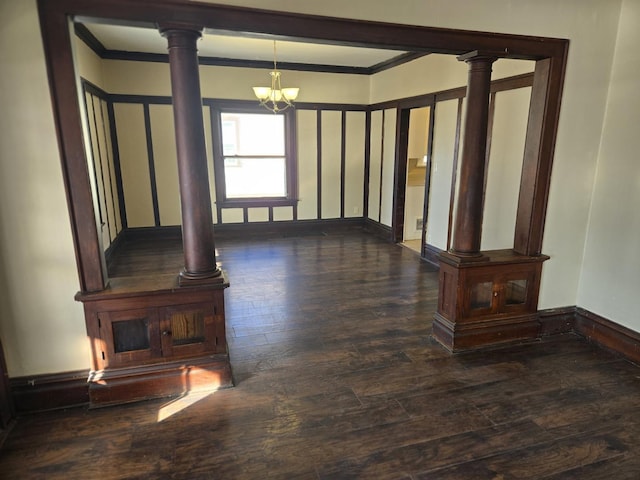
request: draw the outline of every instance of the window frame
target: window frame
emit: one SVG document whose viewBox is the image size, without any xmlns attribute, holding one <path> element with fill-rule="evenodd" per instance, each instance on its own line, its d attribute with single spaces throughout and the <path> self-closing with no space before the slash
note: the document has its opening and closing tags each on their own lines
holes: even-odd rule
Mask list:
<svg viewBox="0 0 640 480">
<path fill-rule="evenodd" d="M 286 196 L 276 197 L 260 197 L 228 198 L 226 192 L 226 183 L 223 147 L 221 113 L 240 114 L 257 114 L 274 115 L 253 102 L 227 101 L 210 105 L 212 136 L 214 140 L 213 145 L 213 158 L 216 204 L 218 208 L 274 207 L 283 206 L 295 206 L 298 201 L 298 183 L 296 138 L 297 138 L 295 109 L 290 108 L 283 112 L 284 118 L 285 152 L 284 151 L 285 164 L 286 186 L 287 192 Z"/>
</svg>

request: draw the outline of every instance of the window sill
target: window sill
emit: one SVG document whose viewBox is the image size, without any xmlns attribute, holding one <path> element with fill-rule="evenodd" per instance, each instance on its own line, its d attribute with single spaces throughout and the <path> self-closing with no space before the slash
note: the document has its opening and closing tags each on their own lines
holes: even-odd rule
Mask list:
<svg viewBox="0 0 640 480">
<path fill-rule="evenodd" d="M 296 205 L 298 201 L 297 199 L 281 198 L 248 198 L 244 199 L 231 199 L 216 203 L 221 208 L 244 208 L 267 207 L 277 207 L 292 206 Z"/>
</svg>

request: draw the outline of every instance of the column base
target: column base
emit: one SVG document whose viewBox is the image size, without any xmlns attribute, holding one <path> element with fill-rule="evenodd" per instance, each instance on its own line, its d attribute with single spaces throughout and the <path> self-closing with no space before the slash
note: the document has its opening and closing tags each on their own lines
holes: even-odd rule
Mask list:
<svg viewBox="0 0 640 480">
<path fill-rule="evenodd" d="M 540 325 L 536 314 L 531 314 L 515 317 L 464 324 L 457 324 L 450 321 L 435 312 L 433 324 L 433 336 L 439 343 L 452 353 L 456 353 L 497 346 L 505 344 L 534 341 L 539 337 Z"/>
<path fill-rule="evenodd" d="M 222 270 L 218 269 L 212 272 L 200 273 L 191 273 L 183 269 L 178 276 L 178 284 L 180 287 L 187 286 L 212 285 L 216 285 L 229 284 Z"/>
<path fill-rule="evenodd" d="M 225 388 L 234 387 L 228 354 L 217 354 L 205 357 L 175 361 L 158 364 L 98 371 L 91 372 L 88 380 L 90 405 L 93 408 L 147 400 L 155 398 L 170 397 L 199 392 L 211 392 Z"/>
<path fill-rule="evenodd" d="M 440 253 L 440 263 L 438 304 L 433 323 L 433 334 L 436 340 L 453 353 L 509 343 L 535 340 L 541 327 L 537 317 L 537 306 L 542 264 L 549 256 L 521 256 L 512 250 L 483 251 L 481 256 L 462 257 L 449 252 Z"/>
</svg>

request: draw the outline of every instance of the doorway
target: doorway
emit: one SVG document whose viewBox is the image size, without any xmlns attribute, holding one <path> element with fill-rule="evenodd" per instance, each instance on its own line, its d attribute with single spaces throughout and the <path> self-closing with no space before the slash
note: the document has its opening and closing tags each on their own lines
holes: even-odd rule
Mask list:
<svg viewBox="0 0 640 480">
<path fill-rule="evenodd" d="M 407 167 L 406 172 L 404 218 L 402 245 L 420 254 L 423 248 L 423 240 L 426 221 L 425 214 L 427 210 L 425 206 L 427 186 L 429 151 L 430 112 L 431 106 L 419 107 L 409 110 L 409 121 L 407 141 Z"/>
</svg>

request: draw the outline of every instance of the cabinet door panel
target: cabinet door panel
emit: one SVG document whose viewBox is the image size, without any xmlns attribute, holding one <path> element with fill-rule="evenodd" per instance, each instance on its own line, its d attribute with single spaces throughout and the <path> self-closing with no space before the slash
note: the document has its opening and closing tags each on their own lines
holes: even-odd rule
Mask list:
<svg viewBox="0 0 640 480">
<path fill-rule="evenodd" d="M 216 324 L 215 306 L 211 303 L 204 303 L 162 308 L 160 315 L 161 319 L 162 353 L 164 357 L 188 356 L 206 353 L 215 353 L 216 341 Z"/>
<path fill-rule="evenodd" d="M 130 365 L 135 362 L 144 362 L 152 360 L 160 356 L 160 346 L 157 313 L 155 309 L 144 309 L 140 310 L 133 310 L 113 312 L 99 312 L 101 338 L 103 338 L 106 351 L 103 353 L 104 367 L 110 367 Z"/>
</svg>

